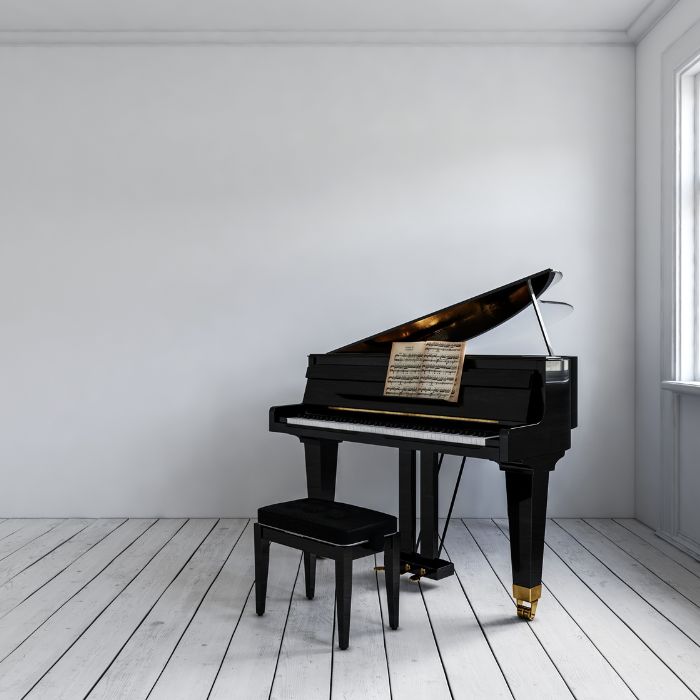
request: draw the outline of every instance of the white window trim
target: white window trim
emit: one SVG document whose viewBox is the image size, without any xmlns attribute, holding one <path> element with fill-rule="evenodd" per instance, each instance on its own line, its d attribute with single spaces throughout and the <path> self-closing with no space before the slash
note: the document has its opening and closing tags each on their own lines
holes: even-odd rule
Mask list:
<svg viewBox="0 0 700 700">
<path fill-rule="evenodd" d="M 689 266 L 697 274 L 696 256 L 699 252 L 695 243 L 696 226 L 700 226 L 697 204 L 700 193 L 696 179 L 700 154 L 680 147 L 690 138 L 697 146 L 700 140 L 700 115 L 696 111 L 698 100 L 693 98 L 700 89 L 696 76 L 700 71 L 700 22 L 697 22 L 665 51 L 662 60 L 662 124 L 661 221 L 661 443 L 660 496 L 661 500 L 659 535 L 696 556 L 700 555 L 700 544 L 684 537 L 680 531 L 679 492 L 680 487 L 679 418 L 683 396 L 700 396 L 700 385 L 696 354 L 692 352 L 700 331 L 694 318 L 689 319 L 687 306 L 682 308 L 681 299 L 681 279 L 688 281 Z M 691 327 L 693 332 L 680 335 L 679 329 Z M 686 255 L 692 244 L 693 256 Z"/>
<path fill-rule="evenodd" d="M 700 332 L 700 238 L 699 234 L 700 230 L 700 52 L 694 65 L 692 78 L 693 84 L 693 157 L 692 180 L 692 197 L 693 217 L 691 235 L 692 268 L 690 281 L 692 288 L 685 300 L 691 302 L 690 306 L 692 334 L 688 340 L 689 347 L 682 348 L 680 352 L 690 353 L 690 357 L 685 360 L 689 365 L 688 369 L 693 383 L 700 384 Z"/>
<path fill-rule="evenodd" d="M 661 384 L 662 389 L 683 394 L 700 396 L 700 383 L 693 381 L 688 382 L 676 380 L 663 380 Z"/>
<path fill-rule="evenodd" d="M 699 196 L 698 187 L 698 144 L 700 133 L 698 120 L 700 112 L 699 94 L 698 90 L 700 71 L 700 48 L 696 45 L 693 55 L 681 67 L 676 69 L 676 114 L 675 118 L 676 140 L 675 170 L 676 174 L 674 229 L 671 234 L 674 240 L 673 267 L 673 314 L 675 321 L 675 334 L 673 338 L 673 357 L 672 376 L 666 380 L 691 384 L 699 384 L 697 290 L 698 225 L 700 217 L 698 213 Z"/>
</svg>

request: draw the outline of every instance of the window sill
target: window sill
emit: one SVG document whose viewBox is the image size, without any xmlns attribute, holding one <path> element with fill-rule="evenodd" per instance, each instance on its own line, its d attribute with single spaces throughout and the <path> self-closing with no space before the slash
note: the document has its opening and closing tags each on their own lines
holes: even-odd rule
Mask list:
<svg viewBox="0 0 700 700">
<path fill-rule="evenodd" d="M 661 382 L 661 388 L 665 390 L 686 394 L 700 396 L 700 382 L 680 381 L 674 381 L 669 380 Z"/>
</svg>

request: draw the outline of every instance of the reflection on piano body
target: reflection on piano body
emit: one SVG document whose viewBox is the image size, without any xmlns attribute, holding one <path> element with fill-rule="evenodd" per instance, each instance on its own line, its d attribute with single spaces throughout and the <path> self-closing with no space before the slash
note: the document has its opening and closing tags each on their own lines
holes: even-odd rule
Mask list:
<svg viewBox="0 0 700 700">
<path fill-rule="evenodd" d="M 540 594 L 549 473 L 570 446 L 570 434 L 577 422 L 576 397 L 577 358 L 553 355 L 536 299 L 561 275 L 549 269 L 330 352 L 310 355 L 303 403 L 270 408 L 270 430 L 298 436 L 305 447 L 308 496 L 334 499 L 338 444 L 347 441 L 395 447 L 399 452 L 399 517 L 402 569 L 416 580 L 423 576 L 437 580 L 455 572 L 451 562 L 440 558 L 445 531 L 438 537 L 438 481 L 443 455 L 450 454 L 465 457 L 493 460 L 505 473 L 514 593 L 519 617 L 533 619 Z M 453 341 L 469 340 L 509 320 L 532 303 L 549 352 L 542 356 L 492 355 L 466 355 L 458 400 L 454 403 L 383 396 L 383 390 L 392 342 L 401 341 L 438 340 Z M 416 537 L 416 501 L 420 501 L 420 534 Z M 448 522 L 462 473 L 461 469 L 448 514 Z"/>
</svg>

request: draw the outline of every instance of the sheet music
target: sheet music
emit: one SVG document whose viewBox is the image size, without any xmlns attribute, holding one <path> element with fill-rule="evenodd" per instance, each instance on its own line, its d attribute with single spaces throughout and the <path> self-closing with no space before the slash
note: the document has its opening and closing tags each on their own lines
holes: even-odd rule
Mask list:
<svg viewBox="0 0 700 700">
<path fill-rule="evenodd" d="M 466 342 L 423 341 L 406 343 L 398 342 L 392 343 L 392 347 L 384 390 L 384 396 L 436 399 L 456 402 L 458 399 L 466 347 Z"/>
</svg>

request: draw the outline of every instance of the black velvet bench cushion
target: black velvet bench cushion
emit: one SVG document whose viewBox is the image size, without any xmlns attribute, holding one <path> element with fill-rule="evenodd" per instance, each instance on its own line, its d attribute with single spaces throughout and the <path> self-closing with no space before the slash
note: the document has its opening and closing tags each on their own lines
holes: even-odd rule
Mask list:
<svg viewBox="0 0 700 700">
<path fill-rule="evenodd" d="M 314 599 L 316 559 L 320 556 L 334 559 L 336 579 L 336 613 L 339 645 L 342 650 L 348 648 L 349 638 L 353 560 L 368 556 L 383 550 L 389 626 L 393 629 L 398 629 L 399 617 L 400 538 L 395 516 L 348 504 L 318 499 L 307 498 L 263 507 L 258 510 L 258 521 L 254 525 L 256 609 L 258 615 L 264 614 L 269 564 L 269 550 L 272 542 L 302 550 L 303 554 L 307 598 Z"/>
<path fill-rule="evenodd" d="M 384 536 L 397 532 L 397 522 L 396 517 L 377 511 L 349 504 L 319 499 L 306 498 L 262 507 L 258 511 L 258 520 L 260 524 L 288 531 L 303 536 L 343 546 L 369 541 L 370 545 L 378 550 L 383 547 Z"/>
</svg>

